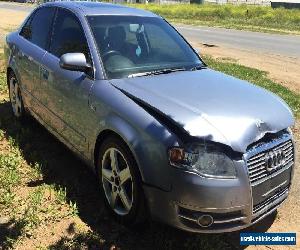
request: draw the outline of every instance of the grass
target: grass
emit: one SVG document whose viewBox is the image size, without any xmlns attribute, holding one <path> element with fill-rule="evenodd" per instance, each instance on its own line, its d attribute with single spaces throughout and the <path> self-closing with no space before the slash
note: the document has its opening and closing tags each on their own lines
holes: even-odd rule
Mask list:
<svg viewBox="0 0 300 250">
<path fill-rule="evenodd" d="M 28 183 L 33 183 L 44 177 L 41 168 L 37 167 L 38 163 L 31 164 L 26 163 L 23 152 L 20 145 L 21 141 L 27 137 L 22 134 L 22 130 L 20 127 L 20 134 L 16 137 L 7 136 L 6 132 L 1 129 L 1 138 L 0 142 L 8 142 L 5 146 L 1 145 L 0 160 L 0 214 L 8 220 L 10 230 L 6 228 L 8 232 L 2 238 L 4 248 L 11 248 L 24 237 L 31 237 L 35 229 L 43 224 L 77 215 L 76 204 L 68 201 L 65 190 L 58 186 L 42 183 L 29 191 L 27 187 Z M 3 125 L 3 120 L 1 120 L 1 128 Z M 12 122 L 12 126 L 17 125 Z"/>
<path fill-rule="evenodd" d="M 4 72 L 2 68 L 0 75 L 0 244 L 3 249 L 18 248 L 22 249 L 29 244 L 30 248 L 44 249 L 114 249 L 113 247 L 124 249 L 232 249 L 232 244 L 239 244 L 227 235 L 200 235 L 186 233 L 152 222 L 144 228 L 133 229 L 124 227 L 114 221 L 104 208 L 94 175 L 68 150 L 35 121 L 29 118 L 22 124 L 13 117 L 10 108 Z M 239 65 L 233 62 L 226 62 L 206 57 L 205 61 L 213 68 L 252 82 L 260 86 L 265 87 L 283 97 L 293 109 L 295 114 L 299 114 L 299 96 L 283 87 L 269 80 L 265 72 Z"/>
<path fill-rule="evenodd" d="M 226 5 L 204 4 L 200 5 L 194 4 L 175 4 L 169 5 L 147 4 L 130 4 L 130 6 L 148 10 L 162 16 L 172 22 L 190 24 L 210 26 L 216 26 L 239 29 L 281 33 L 300 33 L 300 9 L 287 9 L 281 8 L 273 9 L 267 6 L 237 5 L 232 5 L 228 4 Z"/>
</svg>

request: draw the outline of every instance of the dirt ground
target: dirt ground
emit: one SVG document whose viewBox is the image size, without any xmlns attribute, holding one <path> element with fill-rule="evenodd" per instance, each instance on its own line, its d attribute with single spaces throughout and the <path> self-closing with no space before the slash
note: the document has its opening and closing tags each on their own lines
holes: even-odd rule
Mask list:
<svg viewBox="0 0 300 250">
<path fill-rule="evenodd" d="M 198 47 L 202 54 L 210 55 L 216 58 L 230 58 L 244 65 L 269 72 L 270 77 L 285 86 L 296 92 L 300 92 L 300 60 L 295 58 L 280 57 L 277 55 L 261 54 L 251 51 L 232 49 L 224 47 L 209 47 L 199 44 L 193 44 Z M 119 239 L 127 245 L 127 242 L 136 241 L 142 244 L 145 240 L 154 242 L 164 237 L 164 232 L 149 236 L 148 233 L 133 233 L 111 222 L 109 218 L 104 219 L 104 222 L 97 223 L 96 214 L 100 211 L 94 211 L 101 207 L 96 201 L 92 206 L 88 205 L 96 199 L 89 191 L 94 190 L 94 186 L 87 181 L 89 174 L 85 174 L 81 181 L 84 185 L 80 184 L 81 188 L 76 191 L 81 195 L 78 201 L 81 221 L 75 223 L 88 228 L 83 231 L 90 230 L 99 232 L 105 239 L 111 239 L 121 231 L 123 240 Z M 295 175 L 291 193 L 288 199 L 278 211 L 276 217 L 272 217 L 257 225 L 252 229 L 257 231 L 280 232 L 297 232 L 299 238 L 300 233 L 300 187 L 300 121 L 297 121 L 293 130 L 295 137 L 297 149 Z M 35 240 L 50 245 L 57 241 L 61 237 L 72 237 L 72 224 L 75 221 L 63 220 L 60 223 L 53 224 L 51 228 L 40 228 L 33 240 L 29 238 L 20 245 L 19 249 L 29 249 L 37 245 L 33 241 Z M 17 11 L 0 10 L 0 48 L 5 34 L 22 22 L 28 13 Z M 54 153 L 57 147 L 63 156 L 63 162 L 67 166 L 79 165 L 78 161 L 56 141 L 46 133 L 43 138 L 50 140 Z M 271 246 L 247 247 L 247 249 L 300 249 L 300 241 L 298 238 L 298 243 L 296 247 L 275 247 Z M 227 235 L 234 249 L 239 249 L 238 233 L 233 233 Z M 45 149 L 50 146 L 45 142 L 36 143 L 36 150 L 40 149 L 42 145 Z M 75 175 L 77 170 L 83 171 L 80 165 L 77 169 L 71 168 L 70 178 Z M 48 160 L 54 161 L 53 166 L 58 164 L 51 154 Z M 8 102 L 0 110 L 8 112 Z M 180 237 L 181 233 L 176 233 L 170 237 L 172 238 Z M 55 174 L 61 173 L 61 169 L 57 167 Z M 153 228 L 160 231 L 160 225 Z M 188 236 L 188 240 L 194 240 L 194 237 Z M 38 132 L 43 133 L 44 130 L 39 128 Z M 62 180 L 65 175 L 61 174 Z M 1 151 L 4 148 L 0 145 Z M 10 127 L 5 129 L 9 131 Z M 169 245 L 172 243 L 166 241 Z M 94 217 L 90 217 L 91 213 Z M 3 111 L 0 115 L 3 116 Z"/>
<path fill-rule="evenodd" d="M 0 9 L 0 46 L 2 42 L 3 44 L 4 34 L 5 34 L 13 29 L 15 29 L 25 18 L 28 14 L 28 13 L 20 11 L 13 11 Z"/>
<path fill-rule="evenodd" d="M 269 73 L 269 77 L 273 80 L 294 91 L 300 94 L 300 58 L 289 57 L 277 55 L 266 53 L 260 53 L 256 51 L 245 50 L 233 48 L 228 47 L 220 45 L 216 46 L 207 46 L 197 43 L 190 42 L 199 50 L 201 54 L 212 56 L 214 58 L 228 58 L 232 59 L 238 63 L 243 65 L 265 71 Z"/>
</svg>

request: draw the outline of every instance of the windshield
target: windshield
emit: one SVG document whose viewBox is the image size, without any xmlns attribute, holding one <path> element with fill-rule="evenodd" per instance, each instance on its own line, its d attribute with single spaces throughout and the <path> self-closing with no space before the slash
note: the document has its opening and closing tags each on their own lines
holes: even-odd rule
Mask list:
<svg viewBox="0 0 300 250">
<path fill-rule="evenodd" d="M 152 72 L 160 72 L 169 73 L 174 71 L 188 69 L 202 65 L 200 58 L 176 31 L 166 22 L 162 18 L 150 17 L 128 16 L 88 16 L 87 18 L 91 28 L 103 62 L 106 73 L 108 78 L 112 79 L 139 76 L 144 72 L 148 75 Z"/>
</svg>

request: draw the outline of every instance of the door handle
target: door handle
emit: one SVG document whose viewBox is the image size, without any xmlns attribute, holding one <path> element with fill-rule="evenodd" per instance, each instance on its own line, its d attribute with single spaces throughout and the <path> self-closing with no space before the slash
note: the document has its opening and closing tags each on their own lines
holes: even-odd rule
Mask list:
<svg viewBox="0 0 300 250">
<path fill-rule="evenodd" d="M 31 63 L 33 60 L 34 59 L 30 56 L 28 56 L 27 58 Z"/>
<path fill-rule="evenodd" d="M 24 53 L 20 51 L 16 53 L 18 54 L 17 55 L 19 59 L 22 59 L 24 57 Z"/>
<path fill-rule="evenodd" d="M 46 69 L 42 67 L 41 70 L 42 75 L 43 79 L 48 80 L 49 76 L 49 71 Z"/>
<path fill-rule="evenodd" d="M 20 57 L 25 59 L 29 61 L 29 62 L 33 62 L 33 58 L 32 57 L 27 55 L 22 52 L 20 53 Z"/>
</svg>

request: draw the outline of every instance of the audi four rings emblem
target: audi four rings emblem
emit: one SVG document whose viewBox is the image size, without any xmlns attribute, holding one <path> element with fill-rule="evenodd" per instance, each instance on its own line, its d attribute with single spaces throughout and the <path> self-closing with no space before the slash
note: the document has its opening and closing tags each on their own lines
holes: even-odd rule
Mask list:
<svg viewBox="0 0 300 250">
<path fill-rule="evenodd" d="M 285 155 L 284 151 L 279 149 L 279 150 L 268 152 L 265 156 L 265 163 L 266 169 L 267 171 L 271 171 L 276 169 L 284 165 L 285 161 Z"/>
</svg>

